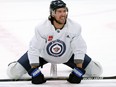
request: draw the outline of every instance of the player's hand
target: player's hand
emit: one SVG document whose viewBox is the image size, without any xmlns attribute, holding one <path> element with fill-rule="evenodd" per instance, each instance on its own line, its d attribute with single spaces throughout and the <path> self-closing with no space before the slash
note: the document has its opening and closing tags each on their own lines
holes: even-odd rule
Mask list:
<svg viewBox="0 0 116 87">
<path fill-rule="evenodd" d="M 69 78 L 67 80 L 68 82 L 73 83 L 79 84 L 81 82 L 82 78 L 82 77 L 85 73 L 85 70 L 81 68 L 76 67 L 76 69 L 75 67 L 69 76 Z"/>
<path fill-rule="evenodd" d="M 46 82 L 46 81 L 44 77 L 44 76 L 39 69 L 40 68 L 33 68 L 31 69 L 32 73 L 31 71 L 32 80 L 32 84 L 41 84 Z"/>
</svg>

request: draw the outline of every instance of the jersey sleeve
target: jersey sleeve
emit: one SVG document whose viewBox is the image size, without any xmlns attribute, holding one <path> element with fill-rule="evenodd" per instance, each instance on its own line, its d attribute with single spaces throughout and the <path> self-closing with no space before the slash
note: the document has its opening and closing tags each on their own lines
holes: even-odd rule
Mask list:
<svg viewBox="0 0 116 87">
<path fill-rule="evenodd" d="M 73 52 L 75 56 L 74 55 L 74 59 L 79 59 L 84 60 L 84 58 L 86 51 L 87 47 L 85 42 L 81 35 L 81 32 L 79 35 L 75 35 L 73 39 L 72 40 L 71 45 Z"/>
<path fill-rule="evenodd" d="M 28 56 L 30 64 L 39 64 L 39 57 L 42 50 L 44 46 L 45 42 L 45 40 L 40 33 L 37 27 L 35 30 L 35 34 L 31 41 L 30 42 L 28 53 Z"/>
</svg>

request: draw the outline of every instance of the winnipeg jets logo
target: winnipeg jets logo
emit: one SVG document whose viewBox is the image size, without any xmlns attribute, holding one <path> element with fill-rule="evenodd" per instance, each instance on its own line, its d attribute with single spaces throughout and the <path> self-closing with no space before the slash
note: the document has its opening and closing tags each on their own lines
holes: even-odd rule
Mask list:
<svg viewBox="0 0 116 87">
<path fill-rule="evenodd" d="M 59 57 L 63 55 L 66 50 L 66 46 L 64 42 L 60 40 L 56 40 L 51 42 L 47 45 L 46 49 L 47 53 L 52 56 L 57 57 Z"/>
</svg>

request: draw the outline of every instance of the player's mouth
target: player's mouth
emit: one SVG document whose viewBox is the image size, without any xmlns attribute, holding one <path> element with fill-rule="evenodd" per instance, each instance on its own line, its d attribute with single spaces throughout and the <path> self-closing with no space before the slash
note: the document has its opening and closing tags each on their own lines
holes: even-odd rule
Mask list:
<svg viewBox="0 0 116 87">
<path fill-rule="evenodd" d="M 67 17 L 62 17 L 59 19 L 63 22 L 65 22 L 66 18 Z"/>
</svg>

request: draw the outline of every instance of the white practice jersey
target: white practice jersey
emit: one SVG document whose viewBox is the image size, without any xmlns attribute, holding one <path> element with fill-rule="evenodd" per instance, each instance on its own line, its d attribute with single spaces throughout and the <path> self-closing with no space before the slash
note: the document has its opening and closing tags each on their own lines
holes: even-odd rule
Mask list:
<svg viewBox="0 0 116 87">
<path fill-rule="evenodd" d="M 32 39 L 30 43 L 29 50 L 28 49 L 28 54 L 29 60 L 31 64 L 34 63 L 39 63 L 39 56 L 43 58 L 47 61 L 51 63 L 63 63 L 67 62 L 71 57 L 73 53 L 74 55 L 74 59 L 82 59 L 83 61 L 84 57 L 84 56 L 86 52 L 86 44 L 81 35 L 81 29 L 80 25 L 76 23 L 69 19 L 67 19 L 67 21 L 65 25 L 61 30 L 59 29 L 55 30 L 54 26 L 50 23 L 52 22 L 48 20 L 45 21 L 40 25 L 36 27 L 35 31 L 35 35 Z"/>
</svg>

